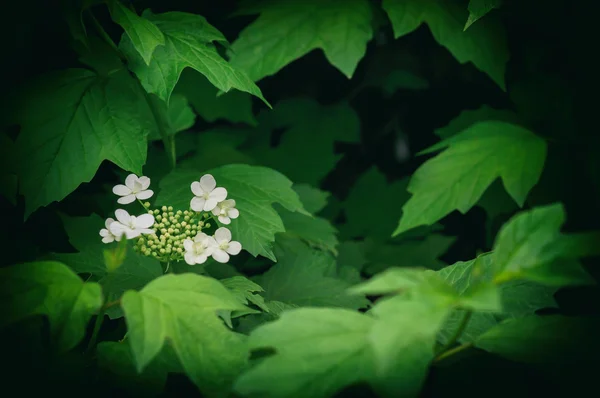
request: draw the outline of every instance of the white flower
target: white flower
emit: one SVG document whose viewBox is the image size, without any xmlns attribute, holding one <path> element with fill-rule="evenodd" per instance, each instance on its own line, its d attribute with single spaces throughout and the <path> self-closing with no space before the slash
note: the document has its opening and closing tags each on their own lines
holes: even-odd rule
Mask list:
<svg viewBox="0 0 600 398">
<path fill-rule="evenodd" d="M 235 208 L 236 202 L 232 199 L 228 199 L 218 203 L 216 207 L 212 211 L 213 215 L 218 216 L 218 220 L 222 223 L 227 225 L 231 223 L 231 219 L 236 219 L 239 215 L 239 210 Z"/>
<path fill-rule="evenodd" d="M 191 189 L 195 197 L 191 200 L 190 205 L 193 210 L 197 212 L 204 211 L 210 211 L 214 209 L 216 205 L 227 197 L 227 189 L 220 187 L 216 188 L 216 181 L 212 175 L 208 174 L 202 176 L 199 182 L 195 180 L 191 185 Z"/>
<path fill-rule="evenodd" d="M 123 235 L 125 235 L 126 239 L 132 239 L 144 234 L 153 234 L 156 232 L 149 228 L 153 225 L 155 221 L 153 216 L 149 214 L 143 214 L 137 217 L 129 215 L 129 213 L 122 209 L 118 209 L 114 212 L 118 221 L 113 221 L 109 226 L 110 231 L 119 242 Z"/>
<path fill-rule="evenodd" d="M 110 231 L 110 226 L 115 220 L 111 218 L 107 218 L 105 222 L 105 227 L 107 228 L 101 229 L 99 233 L 102 238 L 102 242 L 107 244 L 113 242 L 113 241 L 118 238 Z"/>
<path fill-rule="evenodd" d="M 150 178 L 143 176 L 138 178 L 135 174 L 131 174 L 126 177 L 125 185 L 120 184 L 113 187 L 113 193 L 122 197 L 116 201 L 121 204 L 128 204 L 133 202 L 137 199 L 142 200 L 146 200 L 153 196 L 153 191 L 148 189 L 150 185 Z"/>
<path fill-rule="evenodd" d="M 192 239 L 185 239 L 183 243 L 186 252 L 184 256 L 185 260 L 189 265 L 200 264 L 204 263 L 216 248 L 217 244 L 214 238 L 205 234 L 205 233 L 200 232 Z"/>
<path fill-rule="evenodd" d="M 216 229 L 214 236 L 217 246 L 212 253 L 212 257 L 217 261 L 221 263 L 225 263 L 229 261 L 230 255 L 237 255 L 241 251 L 242 247 L 240 243 L 236 241 L 231 241 L 232 236 L 230 230 L 224 227 Z"/>
</svg>

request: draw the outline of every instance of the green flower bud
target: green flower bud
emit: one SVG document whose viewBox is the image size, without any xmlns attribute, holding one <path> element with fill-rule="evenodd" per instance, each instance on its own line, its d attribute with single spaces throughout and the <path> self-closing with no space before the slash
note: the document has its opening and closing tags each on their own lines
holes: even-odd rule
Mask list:
<svg viewBox="0 0 600 398">
<path fill-rule="evenodd" d="M 163 248 L 162 248 L 158 251 L 162 254 L 165 254 L 166 250 Z"/>
<path fill-rule="evenodd" d="M 159 209 L 154 209 L 156 210 L 153 210 L 154 215 L 159 215 L 160 212 Z"/>
<path fill-rule="evenodd" d="M 145 202 L 143 205 L 144 207 L 148 209 L 151 205 L 150 202 Z"/>
<path fill-rule="evenodd" d="M 156 215 L 155 220 L 156 218 L 156 221 L 160 222 L 162 220 L 162 216 L 160 215 Z"/>
<path fill-rule="evenodd" d="M 185 215 L 184 218 L 184 219 L 187 223 L 190 219 L 190 216 L 189 215 Z"/>
<path fill-rule="evenodd" d="M 164 213 L 165 212 L 167 211 L 167 206 L 162 206 L 161 209 Z"/>
<path fill-rule="evenodd" d="M 203 218 L 205 218 L 205 219 L 209 217 L 209 214 L 207 213 L 203 213 Z"/>
<path fill-rule="evenodd" d="M 167 233 L 164 233 L 161 237 L 161 238 L 164 237 L 165 239 L 170 237 L 170 235 L 167 231 Z"/>
<path fill-rule="evenodd" d="M 211 226 L 211 224 L 210 223 L 206 223 L 205 226 L 206 228 L 210 228 Z"/>
<path fill-rule="evenodd" d="M 172 212 L 173 211 L 173 207 L 172 206 L 168 206 L 168 211 Z"/>
<path fill-rule="evenodd" d="M 153 251 L 152 254 L 152 256 L 157 257 L 158 255 L 156 251 Z"/>
</svg>

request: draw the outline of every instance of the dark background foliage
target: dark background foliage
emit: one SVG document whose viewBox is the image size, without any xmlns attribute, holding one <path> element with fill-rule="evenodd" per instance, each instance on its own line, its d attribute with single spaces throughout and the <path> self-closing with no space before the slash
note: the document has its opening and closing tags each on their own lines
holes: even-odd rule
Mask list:
<svg viewBox="0 0 600 398">
<path fill-rule="evenodd" d="M 395 149 L 399 141 L 407 142 L 411 155 L 438 141 L 432 130 L 445 125 L 465 109 L 475 109 L 483 104 L 502 109 L 517 109 L 531 114 L 535 131 L 549 140 L 549 159 L 540 182 L 532 191 L 530 204 L 564 203 L 568 214 L 567 230 L 583 231 L 600 227 L 600 138 L 597 125 L 597 93 L 595 83 L 598 67 L 596 52 L 598 35 L 593 2 L 562 0 L 512 0 L 493 12 L 501 16 L 507 28 L 511 58 L 506 73 L 508 93 L 502 91 L 472 64 L 460 65 L 445 48 L 438 45 L 425 25 L 400 40 L 394 40 L 390 25 L 382 27 L 368 46 L 367 53 L 350 81 L 327 62 L 321 51 L 314 51 L 258 84 L 272 105 L 285 98 L 309 96 L 324 104 L 348 100 L 361 118 L 361 144 L 339 144 L 336 150 L 345 156 L 321 186 L 342 201 L 360 174 L 375 164 L 390 182 L 412 174 L 428 157 L 398 158 Z M 548 371 L 514 363 L 482 352 L 432 369 L 423 396 L 574 396 L 588 388 L 591 395 L 598 387 L 587 365 Z M 41 72 L 78 66 L 77 55 L 71 50 L 68 30 L 56 1 L 14 2 L 3 11 L 2 33 L 4 50 L 3 97 L 9 109 L 10 92 L 32 76 Z M 69 247 L 56 211 L 79 216 L 94 211 L 84 204 L 67 200 L 39 210 L 23 224 L 23 202 L 14 207 L 0 197 L 4 213 L 0 236 L 5 246 L 0 261 L 4 265 L 33 260 L 37 255 Z M 16 348 L 33 340 L 20 333 L 13 336 L 10 331 L 3 338 L 4 346 L 15 348 L 23 363 L 36 363 L 23 377 L 21 394 L 33 385 L 56 384 L 67 393 L 70 388 L 82 395 L 94 395 L 100 391 L 83 367 L 48 365 L 57 359 L 30 356 L 43 350 L 39 347 Z M 421 73 L 430 83 L 428 90 L 398 91 L 390 98 L 373 88 L 360 89 L 359 84 L 368 73 L 369 66 L 382 50 L 407 53 L 414 58 Z M 202 14 L 231 41 L 254 17 L 231 17 L 237 1 L 164 0 L 141 0 L 133 2 L 138 9 L 150 8 L 155 12 L 175 10 Z M 446 234 L 457 236 L 458 240 L 442 259 L 448 263 L 474 257 L 478 250 L 487 250 L 484 211 L 476 206 L 464 216 L 456 212 L 443 220 Z M 597 288 L 573 288 L 557 293 L 561 311 L 568 314 L 600 314 L 600 294 Z M 105 183 L 115 183 L 114 166 L 105 162 L 92 182 L 79 188 L 80 192 L 101 192 Z M 175 395 L 198 394 L 186 380 L 175 377 L 168 383 L 168 392 Z M 121 33 L 106 13 L 99 18 L 115 38 Z M 368 396 L 369 392 L 359 386 L 345 391 L 338 396 Z M 198 118 L 195 131 L 206 129 L 208 124 Z M 255 111 L 264 110 L 265 105 L 255 100 Z M 522 87 L 518 96 L 509 96 L 515 87 Z M 17 363 L 6 363 L 9 368 L 22 369 Z M 588 263 L 588 267 L 597 278 L 600 273 Z M 59 358 L 60 363 L 69 362 L 71 358 Z"/>
</svg>

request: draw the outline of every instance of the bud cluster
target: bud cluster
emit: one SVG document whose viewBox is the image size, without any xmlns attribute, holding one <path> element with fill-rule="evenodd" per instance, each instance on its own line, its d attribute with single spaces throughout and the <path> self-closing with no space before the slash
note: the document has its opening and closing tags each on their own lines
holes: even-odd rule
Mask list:
<svg viewBox="0 0 600 398">
<path fill-rule="evenodd" d="M 155 234 L 139 237 L 133 249 L 145 255 L 155 257 L 161 262 L 165 262 L 182 259 L 185 252 L 183 245 L 184 239 L 192 239 L 203 229 L 207 229 L 211 227 L 210 223 L 200 220 L 200 214 L 189 210 L 180 210 L 174 211 L 173 206 L 162 206 L 160 209 L 148 210 L 148 214 L 154 215 L 155 223 L 152 228 Z M 145 202 L 144 206 L 149 208 L 150 204 Z M 208 218 L 208 213 L 203 215 Z"/>
</svg>

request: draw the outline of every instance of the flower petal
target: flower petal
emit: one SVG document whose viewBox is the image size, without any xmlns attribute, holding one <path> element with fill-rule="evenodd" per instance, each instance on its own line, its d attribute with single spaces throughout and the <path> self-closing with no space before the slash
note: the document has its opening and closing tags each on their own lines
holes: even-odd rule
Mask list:
<svg viewBox="0 0 600 398">
<path fill-rule="evenodd" d="M 131 194 L 131 189 L 124 185 L 120 184 L 115 186 L 114 186 L 112 190 L 113 193 L 120 196 L 123 196 Z"/>
<path fill-rule="evenodd" d="M 228 248 L 226 250 L 229 254 L 234 255 L 235 255 L 239 254 L 242 248 L 242 246 L 240 242 L 236 241 L 231 241 L 229 244 Z"/>
<path fill-rule="evenodd" d="M 216 230 L 214 234 L 214 238 L 218 244 L 220 244 L 224 242 L 228 242 L 231 240 L 232 236 L 230 230 L 224 227 L 221 227 Z"/>
<path fill-rule="evenodd" d="M 139 230 L 135 230 L 130 228 L 127 228 L 123 231 L 125 231 L 125 235 L 127 239 L 133 239 L 138 237 L 142 234 L 141 233 Z"/>
<path fill-rule="evenodd" d="M 195 263 L 195 257 L 196 257 L 193 253 L 188 251 L 188 252 L 185 253 L 184 258 L 187 264 L 192 265 L 196 264 Z"/>
<path fill-rule="evenodd" d="M 115 239 L 113 235 L 109 235 L 104 237 L 103 236 L 102 242 L 106 244 L 113 242 Z"/>
<path fill-rule="evenodd" d="M 213 236 L 208 236 L 206 240 L 207 251 L 208 250 L 211 254 L 212 252 L 212 251 L 218 247 L 218 245 L 216 241 Z M 210 255 L 209 253 L 208 255 Z"/>
<path fill-rule="evenodd" d="M 211 211 L 213 215 L 217 216 L 219 215 L 221 210 L 219 206 L 217 206 Z"/>
<path fill-rule="evenodd" d="M 131 217 L 127 211 L 122 209 L 117 209 L 115 212 L 116 217 L 120 224 L 127 224 L 131 221 Z M 112 222 L 110 226 L 109 224 L 109 230 L 111 227 L 113 223 Z"/>
<path fill-rule="evenodd" d="M 135 195 L 138 199 L 143 200 L 149 199 L 149 198 L 153 196 L 154 192 L 151 190 L 145 190 L 140 192 Z"/>
<path fill-rule="evenodd" d="M 135 196 L 134 194 L 129 194 L 129 195 L 122 197 L 117 200 L 118 203 L 123 204 L 128 204 L 134 202 L 136 197 Z"/>
<path fill-rule="evenodd" d="M 153 216 L 154 215 L 146 214 L 142 214 L 136 218 L 136 229 L 138 228 L 143 229 L 148 228 L 154 224 L 155 220 Z"/>
<path fill-rule="evenodd" d="M 234 208 L 231 208 L 227 210 L 227 215 L 228 217 L 233 219 L 238 218 L 239 214 L 239 210 Z"/>
<path fill-rule="evenodd" d="M 106 237 L 109 236 L 109 232 L 108 229 L 102 229 L 99 231 L 99 235 L 102 237 Z"/>
<path fill-rule="evenodd" d="M 155 234 L 155 231 L 151 229 L 145 228 L 141 228 L 143 229 L 136 229 L 142 234 L 146 234 L 150 235 Z"/>
<path fill-rule="evenodd" d="M 107 218 L 105 221 L 105 225 L 106 229 L 109 229 L 111 223 L 115 221 L 113 218 Z"/>
<path fill-rule="evenodd" d="M 211 193 L 210 191 L 209 198 L 214 199 L 218 202 L 220 202 L 226 199 L 227 195 L 227 191 L 226 189 L 222 187 L 217 187 L 219 188 L 215 188 Z"/>
<path fill-rule="evenodd" d="M 138 179 L 138 183 L 141 185 L 142 189 L 142 190 L 146 190 L 149 188 L 150 184 L 151 181 L 149 177 L 143 176 L 142 176 Z"/>
<path fill-rule="evenodd" d="M 190 205 L 191 209 L 197 212 L 203 211 L 206 200 L 197 196 L 196 196 L 190 201 Z"/>
<path fill-rule="evenodd" d="M 195 256 L 195 263 L 198 264 L 202 264 L 207 261 L 208 255 L 204 254 L 199 255 Z"/>
<path fill-rule="evenodd" d="M 137 175 L 133 174 L 130 174 L 126 177 L 125 184 L 130 190 L 133 190 L 135 185 L 134 185 L 135 183 L 138 179 Z"/>
<path fill-rule="evenodd" d="M 218 219 L 222 224 L 229 225 L 231 222 L 230 218 L 226 216 L 221 216 L 221 214 L 218 218 Z"/>
<path fill-rule="evenodd" d="M 211 192 L 216 186 L 216 181 L 212 175 L 208 174 L 206 174 L 200 178 L 200 182 L 199 183 L 202 189 L 206 192 Z"/>
<path fill-rule="evenodd" d="M 222 263 L 227 263 L 229 260 L 229 256 L 225 251 L 221 249 L 216 249 L 212 254 L 212 256 L 217 262 Z"/>
<path fill-rule="evenodd" d="M 193 242 L 190 238 L 184 240 L 183 245 L 186 252 L 188 252 L 192 251 L 193 247 Z"/>
<path fill-rule="evenodd" d="M 209 236 L 206 234 L 202 232 L 198 232 L 194 238 L 194 241 L 197 242 L 202 242 L 208 238 Z"/>
<path fill-rule="evenodd" d="M 214 198 L 209 198 L 209 199 L 205 201 L 203 209 L 205 211 L 210 211 L 214 209 L 217 205 L 218 204 L 217 200 L 213 199 Z"/>
<path fill-rule="evenodd" d="M 221 206 L 225 208 L 234 208 L 236 203 L 234 199 L 226 199 L 221 202 Z"/>
<path fill-rule="evenodd" d="M 194 181 L 191 185 L 191 189 L 192 193 L 196 196 L 201 196 L 205 193 L 201 187 L 199 182 L 198 181 Z"/>
</svg>

